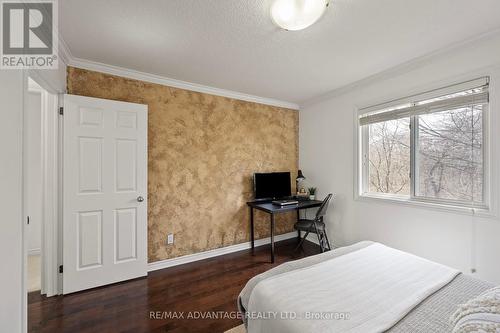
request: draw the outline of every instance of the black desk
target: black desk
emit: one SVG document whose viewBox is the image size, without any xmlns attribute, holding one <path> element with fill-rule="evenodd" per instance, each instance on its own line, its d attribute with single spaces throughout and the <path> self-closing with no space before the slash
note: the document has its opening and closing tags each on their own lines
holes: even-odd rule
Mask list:
<svg viewBox="0 0 500 333">
<path fill-rule="evenodd" d="M 319 207 L 322 203 L 322 201 L 314 200 L 308 200 L 306 201 L 300 201 L 297 205 L 292 205 L 282 206 L 274 205 L 270 202 L 255 201 L 247 202 L 247 204 L 250 208 L 251 236 L 251 242 L 252 252 L 254 249 L 254 217 L 253 210 L 255 209 L 263 211 L 270 214 L 271 244 L 271 261 L 273 264 L 275 260 L 274 251 L 274 244 L 275 222 L 275 214 L 277 214 L 292 211 L 297 211 L 297 221 L 299 218 L 299 210 L 304 209 Z M 300 238 L 300 231 L 299 236 Z"/>
</svg>

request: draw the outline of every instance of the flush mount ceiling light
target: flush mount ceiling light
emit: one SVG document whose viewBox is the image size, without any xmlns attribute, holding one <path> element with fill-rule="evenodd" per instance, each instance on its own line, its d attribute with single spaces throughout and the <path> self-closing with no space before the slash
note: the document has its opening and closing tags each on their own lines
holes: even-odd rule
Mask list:
<svg viewBox="0 0 500 333">
<path fill-rule="evenodd" d="M 329 4 L 329 0 L 275 0 L 271 7 L 271 17 L 276 25 L 286 30 L 293 30 L 293 31 L 305 29 L 313 24 L 321 18 Z"/>
</svg>

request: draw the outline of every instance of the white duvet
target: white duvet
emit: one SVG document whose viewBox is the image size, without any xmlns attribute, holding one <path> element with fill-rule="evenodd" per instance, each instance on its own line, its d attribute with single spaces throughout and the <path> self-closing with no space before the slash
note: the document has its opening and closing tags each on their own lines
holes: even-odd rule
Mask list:
<svg viewBox="0 0 500 333">
<path fill-rule="evenodd" d="M 374 243 L 368 247 L 304 268 L 271 277 L 258 283 L 251 293 L 248 308 L 248 333 L 254 333 L 359 332 L 365 333 L 382 332 L 390 328 L 427 297 L 450 282 L 459 272 L 453 269 L 401 251 L 390 248 L 378 243 Z"/>
</svg>

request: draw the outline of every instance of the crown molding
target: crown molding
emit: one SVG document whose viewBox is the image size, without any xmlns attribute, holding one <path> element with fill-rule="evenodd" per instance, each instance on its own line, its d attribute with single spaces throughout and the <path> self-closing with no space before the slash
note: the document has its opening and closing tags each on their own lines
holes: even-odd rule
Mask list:
<svg viewBox="0 0 500 333">
<path fill-rule="evenodd" d="M 70 62 L 73 57 L 69 48 L 64 40 L 60 34 L 59 33 L 58 47 L 59 59 L 67 66 Z"/>
<path fill-rule="evenodd" d="M 500 29 L 496 29 L 465 40 L 451 44 L 442 48 L 424 55 L 402 63 L 372 75 L 332 90 L 326 93 L 317 96 L 300 103 L 300 108 L 303 109 L 305 108 L 345 94 L 358 88 L 365 87 L 375 82 L 387 79 L 423 65 L 431 59 L 440 55 L 448 53 L 454 50 L 482 40 L 485 40 L 500 34 Z"/>
<path fill-rule="evenodd" d="M 250 102 L 286 108 L 295 110 L 299 110 L 299 105 L 295 103 L 257 96 L 234 91 L 217 88 L 179 80 L 173 79 L 166 77 L 125 68 L 73 57 L 64 42 L 60 44 L 65 46 L 65 50 L 69 60 L 67 65 L 73 67 L 100 72 L 108 74 L 158 84 L 197 92 L 220 96 Z"/>
<path fill-rule="evenodd" d="M 65 65 L 104 73 L 173 87 L 183 89 L 220 96 L 251 102 L 297 110 L 305 108 L 339 96 L 361 87 L 369 85 L 377 81 L 386 79 L 408 70 L 420 66 L 433 57 L 449 52 L 455 49 L 490 37 L 500 33 L 500 28 L 472 38 L 452 44 L 435 51 L 392 67 L 372 75 L 332 90 L 304 101 L 299 104 L 275 99 L 257 96 L 229 90 L 212 87 L 170 78 L 162 76 L 111 65 L 74 57 L 69 48 L 61 36 L 59 36 L 59 54 L 61 59 Z"/>
</svg>

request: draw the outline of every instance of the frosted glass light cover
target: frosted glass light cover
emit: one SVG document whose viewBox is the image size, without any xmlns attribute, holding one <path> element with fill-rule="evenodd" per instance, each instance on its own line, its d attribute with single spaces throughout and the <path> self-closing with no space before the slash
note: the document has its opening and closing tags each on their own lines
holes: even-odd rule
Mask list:
<svg viewBox="0 0 500 333">
<path fill-rule="evenodd" d="M 271 7 L 271 16 L 275 24 L 284 29 L 289 30 L 301 30 L 310 26 L 320 19 L 324 13 L 328 5 L 328 0 L 275 0 Z"/>
</svg>

